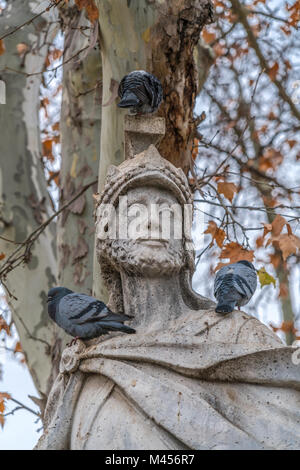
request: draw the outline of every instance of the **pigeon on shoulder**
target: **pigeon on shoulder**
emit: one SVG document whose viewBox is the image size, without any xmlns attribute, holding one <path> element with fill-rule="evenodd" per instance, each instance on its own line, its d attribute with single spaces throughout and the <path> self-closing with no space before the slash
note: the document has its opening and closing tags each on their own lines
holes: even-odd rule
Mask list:
<svg viewBox="0 0 300 470">
<path fill-rule="evenodd" d="M 239 307 L 248 303 L 255 291 L 257 286 L 257 273 L 252 263 L 246 260 L 242 260 L 235 263 L 222 267 L 216 274 L 214 285 L 214 294 L 218 302 L 215 312 L 225 314 L 232 312 L 237 305 Z"/>
<path fill-rule="evenodd" d="M 108 307 L 101 301 L 89 295 L 76 293 L 71 290 L 64 287 L 56 287 L 49 290 L 48 295 L 48 312 L 51 319 L 67 332 L 71 336 L 88 340 L 102 335 L 107 334 L 111 331 L 119 331 L 130 334 L 135 333 L 135 329 L 123 324 L 132 318 L 124 314 L 116 314 L 110 311 Z"/>
<path fill-rule="evenodd" d="M 130 73 L 121 80 L 118 90 L 118 94 L 121 100 L 118 104 L 118 107 L 123 108 L 130 108 L 130 114 L 145 114 L 154 113 L 160 106 L 163 96 L 163 91 L 161 83 L 154 75 L 142 70 L 138 70 Z"/>
</svg>

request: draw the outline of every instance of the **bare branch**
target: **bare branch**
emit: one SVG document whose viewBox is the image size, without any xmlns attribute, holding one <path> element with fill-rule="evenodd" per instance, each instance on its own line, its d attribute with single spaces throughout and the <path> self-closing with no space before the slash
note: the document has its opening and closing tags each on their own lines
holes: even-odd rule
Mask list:
<svg viewBox="0 0 300 470">
<path fill-rule="evenodd" d="M 0 279 L 7 291 L 10 297 L 14 297 L 7 287 L 5 283 L 5 278 L 8 273 L 24 262 L 28 262 L 30 258 L 32 246 L 41 234 L 52 221 L 56 217 L 74 202 L 78 198 L 86 191 L 92 186 L 97 183 L 98 179 L 96 179 L 91 182 L 87 184 L 73 197 L 67 202 L 56 212 L 29 235 L 26 240 L 19 245 L 11 254 L 3 264 L 0 269 Z"/>
<path fill-rule="evenodd" d="M 54 7 L 59 5 L 62 1 L 66 1 L 64 0 L 55 0 L 51 2 L 44 10 L 37 14 L 29 20 L 20 25 L 16 27 L 12 30 L 0 37 L 0 40 L 2 40 L 9 36 L 13 34 L 17 31 L 21 29 L 25 26 L 30 24 L 39 17 L 43 15 L 43 14 L 47 12 Z"/>
</svg>

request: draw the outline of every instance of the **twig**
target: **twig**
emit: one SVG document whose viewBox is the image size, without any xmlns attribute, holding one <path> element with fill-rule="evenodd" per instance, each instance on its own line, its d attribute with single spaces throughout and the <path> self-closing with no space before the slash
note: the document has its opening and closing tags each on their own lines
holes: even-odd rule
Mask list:
<svg viewBox="0 0 300 470">
<path fill-rule="evenodd" d="M 37 412 L 32 409 L 26 405 L 25 405 L 19 401 L 11 397 L 10 396 L 9 400 L 17 404 L 18 406 L 13 410 L 5 414 L 2 415 L 5 417 L 11 415 L 15 414 L 13 413 L 21 409 L 24 409 L 28 411 L 38 417 L 41 418 L 41 417 L 40 413 Z"/>
<path fill-rule="evenodd" d="M 16 27 L 12 30 L 0 37 L 0 40 L 2 40 L 11 35 L 17 31 L 21 29 L 25 26 L 30 24 L 36 19 L 55 6 L 57 6 L 64 0 L 58 0 L 57 2 L 55 1 L 47 7 L 41 12 L 37 14 L 29 20 L 20 25 Z"/>
<path fill-rule="evenodd" d="M 19 245 L 11 254 L 3 264 L 0 270 L 0 279 L 3 284 L 8 291 L 9 296 L 12 297 L 13 296 L 7 288 L 4 282 L 4 278 L 8 275 L 7 274 L 18 266 L 23 262 L 25 262 L 29 260 L 31 252 L 31 248 L 40 235 L 52 221 L 56 217 L 68 207 L 88 189 L 92 186 L 97 183 L 98 179 L 96 179 L 91 182 L 87 184 L 73 197 L 67 202 L 57 211 L 49 218 L 44 222 L 28 236 L 26 240 Z M 23 247 L 24 251 L 20 253 Z"/>
<path fill-rule="evenodd" d="M 87 90 L 83 92 L 81 92 L 76 95 L 75 94 L 75 98 L 79 98 L 80 96 L 84 96 L 94 91 L 102 84 L 102 80 L 98 80 L 95 86 L 90 89 Z"/>
<path fill-rule="evenodd" d="M 21 323 L 29 339 L 31 339 L 35 341 L 38 341 L 46 345 L 47 347 L 47 351 L 50 355 L 51 346 L 47 341 L 37 337 L 33 336 L 30 332 L 28 328 L 23 320 L 14 309 L 14 315 L 16 315 L 16 316 Z"/>
<path fill-rule="evenodd" d="M 86 50 L 89 46 L 85 46 L 85 47 L 76 52 L 76 53 L 65 61 L 61 63 L 57 66 L 51 69 L 44 69 L 38 72 L 34 72 L 30 73 L 14 69 L 10 67 L 5 67 L 4 69 L 0 70 L 0 73 L 5 71 L 9 71 L 30 77 L 50 72 L 55 72 L 61 67 L 69 62 L 75 58 L 81 53 Z"/>
<path fill-rule="evenodd" d="M 22 242 L 17 242 L 13 240 L 11 240 L 5 237 L 1 236 L 0 235 L 0 239 L 4 240 L 4 241 L 18 245 L 22 245 Z"/>
<path fill-rule="evenodd" d="M 231 0 L 232 7 L 233 11 L 237 14 L 241 23 L 244 27 L 246 31 L 250 45 L 254 50 L 259 60 L 261 68 L 268 73 L 270 68 L 261 50 L 257 40 L 250 25 L 248 21 L 247 14 L 244 10 L 239 0 Z M 300 121 L 300 112 L 291 98 L 286 92 L 285 88 L 279 80 L 275 77 L 273 80 L 274 85 L 276 86 L 280 95 L 283 99 L 288 104 L 293 115 Z"/>
</svg>

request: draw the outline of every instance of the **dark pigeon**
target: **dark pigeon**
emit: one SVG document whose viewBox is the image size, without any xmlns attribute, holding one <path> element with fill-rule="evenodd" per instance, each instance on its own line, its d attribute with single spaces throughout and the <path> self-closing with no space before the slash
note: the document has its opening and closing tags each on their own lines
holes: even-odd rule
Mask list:
<svg viewBox="0 0 300 470">
<path fill-rule="evenodd" d="M 130 108 L 130 114 L 143 114 L 154 113 L 160 106 L 163 96 L 163 90 L 160 81 L 153 75 L 145 71 L 140 70 L 138 71 L 134 71 L 125 76 L 121 81 L 118 89 L 118 93 L 121 100 L 118 104 L 119 107 L 124 108 Z"/>
<path fill-rule="evenodd" d="M 77 338 L 81 338 L 87 340 L 109 333 L 111 331 L 120 331 L 130 334 L 135 333 L 135 330 L 123 324 L 126 321 L 132 319 L 124 314 L 116 314 L 110 311 L 104 303 L 91 296 L 76 293 L 64 287 L 56 287 L 49 290 L 48 295 L 48 312 L 52 320 L 54 321 L 70 335 Z"/>
<path fill-rule="evenodd" d="M 214 285 L 214 294 L 218 302 L 215 312 L 225 314 L 232 312 L 237 306 L 239 307 L 248 303 L 255 291 L 257 286 L 257 275 L 253 264 L 245 260 L 243 260 L 223 267 L 217 272 Z"/>
</svg>

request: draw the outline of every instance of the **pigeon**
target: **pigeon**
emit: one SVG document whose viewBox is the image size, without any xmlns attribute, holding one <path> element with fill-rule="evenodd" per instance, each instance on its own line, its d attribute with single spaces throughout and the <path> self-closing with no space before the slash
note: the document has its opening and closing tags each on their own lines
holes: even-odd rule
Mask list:
<svg viewBox="0 0 300 470">
<path fill-rule="evenodd" d="M 130 114 L 143 114 L 154 113 L 160 106 L 163 96 L 163 91 L 161 83 L 154 75 L 142 70 L 138 70 L 130 73 L 121 80 L 118 90 L 118 94 L 121 100 L 118 104 L 118 107 L 123 108 L 130 108 Z"/>
<path fill-rule="evenodd" d="M 94 338 L 104 334 L 107 334 L 111 331 L 119 331 L 131 334 L 136 331 L 122 323 L 132 318 L 124 314 L 116 314 L 110 311 L 108 307 L 101 301 L 91 296 L 84 294 L 76 293 L 71 290 L 64 287 L 56 287 L 49 290 L 48 295 L 48 312 L 51 319 L 55 322 L 69 334 L 77 339 L 81 338 L 86 340 Z"/>
<path fill-rule="evenodd" d="M 214 294 L 218 302 L 217 306 L 215 310 L 217 313 L 226 314 L 232 312 L 237 305 L 239 307 L 248 303 L 255 291 L 257 286 L 257 276 L 256 271 L 252 263 L 246 260 L 242 260 L 235 263 L 222 267 L 218 272 L 215 279 L 214 288 Z"/>
</svg>

